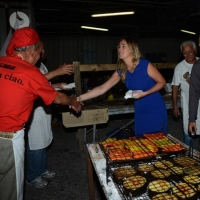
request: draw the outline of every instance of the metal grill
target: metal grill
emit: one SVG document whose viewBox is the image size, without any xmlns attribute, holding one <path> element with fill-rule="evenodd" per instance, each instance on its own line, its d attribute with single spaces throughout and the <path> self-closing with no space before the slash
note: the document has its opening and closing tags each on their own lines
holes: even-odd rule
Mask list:
<svg viewBox="0 0 200 200">
<path fill-rule="evenodd" d="M 110 160 L 109 155 L 109 151 L 105 152 L 105 148 L 100 145 L 102 149 L 106 156 L 107 164 L 107 179 L 109 175 L 111 177 L 125 200 L 149 200 L 156 195 L 160 193 L 158 192 L 152 191 L 148 189 L 149 184 L 156 180 L 160 179 L 159 180 L 168 182 L 170 186 L 168 189 L 164 190 L 162 187 L 166 187 L 166 185 L 161 187 L 161 191 L 170 193 L 177 191 L 186 199 L 197 199 L 197 195 L 199 194 L 197 187 L 197 182 L 200 181 L 199 174 L 194 174 L 194 176 L 189 180 L 195 182 L 192 187 L 184 177 L 186 176 L 189 170 L 193 170 L 194 172 L 200 171 L 200 166 L 199 159 L 191 154 L 190 149 L 185 149 L 187 150 L 182 151 L 167 153 L 159 153 L 155 156 L 149 156 L 145 158 L 141 159 L 137 159 L 114 161 Z M 126 176 L 120 180 L 118 180 L 115 174 L 115 170 L 121 168 L 131 168 L 135 168 L 136 172 L 133 176 L 140 176 L 145 178 L 146 183 L 140 187 L 132 189 L 124 187 L 123 184 L 128 178 Z M 185 194 L 180 187 L 176 184 L 183 184 L 181 183 L 188 185 L 187 191 L 194 190 L 194 195 L 190 198 L 186 190 Z M 148 171 L 149 170 L 143 171 L 139 170 L 140 165 L 141 166 L 143 165 L 146 164 L 153 167 L 153 169 Z M 183 163 L 178 163 L 179 160 L 187 160 L 187 158 L 192 166 L 184 166 Z M 172 141 L 174 140 L 170 138 Z M 151 172 L 155 172 L 154 174 Z M 196 180 L 195 176 L 197 176 Z"/>
</svg>

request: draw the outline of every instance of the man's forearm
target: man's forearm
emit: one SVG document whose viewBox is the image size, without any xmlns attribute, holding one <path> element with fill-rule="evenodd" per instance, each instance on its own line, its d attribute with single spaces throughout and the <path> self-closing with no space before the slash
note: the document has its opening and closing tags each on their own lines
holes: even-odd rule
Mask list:
<svg viewBox="0 0 200 200">
<path fill-rule="evenodd" d="M 177 103 L 178 93 L 178 86 L 172 86 L 172 102 L 173 108 L 177 107 Z"/>
<path fill-rule="evenodd" d="M 72 101 L 72 99 L 68 96 L 63 93 L 59 92 L 58 91 L 57 95 L 54 100 L 54 103 L 64 105 L 71 105 Z"/>
<path fill-rule="evenodd" d="M 58 71 L 54 70 L 50 72 L 49 72 L 46 74 L 44 74 L 48 81 L 49 80 L 50 80 L 55 77 L 58 76 L 57 72 Z"/>
</svg>

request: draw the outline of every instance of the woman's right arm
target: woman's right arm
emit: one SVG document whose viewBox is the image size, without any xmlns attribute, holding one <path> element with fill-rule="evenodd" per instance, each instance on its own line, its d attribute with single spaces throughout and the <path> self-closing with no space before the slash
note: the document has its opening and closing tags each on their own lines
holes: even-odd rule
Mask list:
<svg viewBox="0 0 200 200">
<path fill-rule="evenodd" d="M 116 70 L 112 75 L 106 82 L 101 85 L 94 88 L 88 92 L 80 95 L 78 98 L 79 101 L 83 101 L 94 98 L 103 94 L 106 92 L 120 81 L 120 77 L 117 72 Z"/>
</svg>

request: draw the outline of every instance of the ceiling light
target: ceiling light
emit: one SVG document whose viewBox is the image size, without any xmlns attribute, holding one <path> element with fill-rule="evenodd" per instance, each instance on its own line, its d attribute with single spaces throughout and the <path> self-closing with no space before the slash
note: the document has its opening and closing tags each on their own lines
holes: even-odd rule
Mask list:
<svg viewBox="0 0 200 200">
<path fill-rule="evenodd" d="M 81 26 L 81 28 L 89 29 L 103 31 L 108 31 L 108 29 L 101 28 L 93 27 L 85 26 Z"/>
<path fill-rule="evenodd" d="M 194 34 L 195 35 L 197 33 L 185 30 L 180 30 L 183 32 L 190 34 Z"/>
<path fill-rule="evenodd" d="M 135 13 L 132 11 L 130 12 L 124 12 L 110 13 L 100 14 L 96 14 L 90 15 L 93 17 L 100 17 L 111 16 L 124 15 L 130 15 Z"/>
<path fill-rule="evenodd" d="M 44 9 L 40 8 L 40 10 L 45 11 L 60 11 L 60 9 Z"/>
</svg>

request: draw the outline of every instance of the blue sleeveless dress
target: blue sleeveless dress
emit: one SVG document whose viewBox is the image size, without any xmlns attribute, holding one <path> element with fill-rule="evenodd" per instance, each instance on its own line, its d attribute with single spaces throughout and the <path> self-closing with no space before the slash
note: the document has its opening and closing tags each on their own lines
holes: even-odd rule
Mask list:
<svg viewBox="0 0 200 200">
<path fill-rule="evenodd" d="M 141 137 L 143 133 L 153 133 L 162 131 L 166 134 L 167 134 L 168 124 L 168 120 L 167 111 L 164 100 L 163 99 L 159 91 L 154 93 L 153 93 L 142 98 L 137 100 L 134 100 L 134 109 L 135 107 L 134 120 L 135 121 L 134 128 L 135 134 L 137 137 Z M 126 73 L 126 79 L 125 84 L 129 91 L 130 90 L 141 90 L 146 91 L 152 88 L 156 83 L 148 74 L 147 71 L 149 61 L 148 61 L 144 59 L 140 59 L 140 61 L 133 73 L 130 73 L 128 70 Z"/>
</svg>

